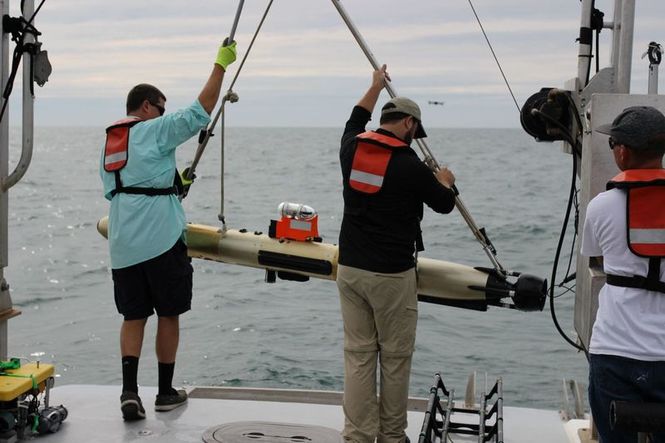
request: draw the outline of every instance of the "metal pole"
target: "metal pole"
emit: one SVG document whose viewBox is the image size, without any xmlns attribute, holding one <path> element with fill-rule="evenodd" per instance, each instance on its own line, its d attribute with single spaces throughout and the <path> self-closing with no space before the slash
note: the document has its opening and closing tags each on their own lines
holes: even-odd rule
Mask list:
<svg viewBox="0 0 665 443">
<path fill-rule="evenodd" d="M 191 180 L 194 174 L 196 168 L 200 160 L 210 138 L 212 134 L 212 130 L 216 125 L 222 113 L 223 107 L 220 108 L 212 121 L 208 127 L 209 129 L 205 131 L 205 135 L 202 141 L 200 142 L 191 165 L 190 165 L 188 169 L 186 178 Z M 224 97 L 221 103 L 224 103 Z"/>
<path fill-rule="evenodd" d="M 212 134 L 212 132 L 221 115 L 222 122 L 221 125 L 220 150 L 220 211 L 217 218 L 222 222 L 222 229 L 226 230 L 224 202 L 225 151 L 225 106 L 227 101 L 233 103 L 238 102 L 238 96 L 232 89 L 240 73 L 271 7 L 273 0 L 270 0 L 255 32 L 249 44 L 246 52 L 227 91 L 222 100 L 221 105 L 213 121 L 205 131 L 205 136 L 198 146 L 195 160 L 197 164 Z M 238 13 L 235 20 L 238 21 Z M 189 171 L 193 174 L 191 167 Z"/>
<path fill-rule="evenodd" d="M 0 284 L 4 285 L 5 281 L 2 277 L 2 271 L 8 264 L 8 190 L 0 185 Z M 9 109 L 7 109 L 0 124 L 0 183 L 4 183 L 8 176 L 8 153 L 9 149 L 8 134 Z M 5 33 L 1 22 L 0 25 L 0 36 L 1 40 L 0 47 L 0 86 L 3 91 L 8 81 L 9 39 L 9 34 Z M 0 14 L 4 16 L 9 14 L 9 0 L 0 0 Z M 0 109 L 6 100 L 0 96 Z"/>
<path fill-rule="evenodd" d="M 659 82 L 658 77 L 659 73 L 658 70 L 659 66 L 656 64 L 651 64 L 649 67 L 649 77 L 648 90 L 648 94 L 653 95 L 658 95 L 658 84 Z"/>
<path fill-rule="evenodd" d="M 196 166 L 197 166 L 204 151 L 211 133 L 211 130 L 207 130 L 204 138 L 201 142 L 198 147 L 191 165 L 190 166 L 186 178 L 190 181 L 194 174 Z M 241 14 L 244 3 L 244 0 L 240 0 L 239 3 L 231 30 L 228 39 L 228 43 L 232 42 L 234 37 Z M 222 111 L 221 107 L 209 127 L 211 129 L 215 127 Z"/>
<path fill-rule="evenodd" d="M 228 42 L 229 44 L 233 41 L 242 10 L 244 4 L 244 0 L 240 0 L 239 3 L 234 20 L 231 31 L 228 38 Z"/>
<path fill-rule="evenodd" d="M 6 179 L 2 181 L 2 187 L 8 189 L 18 183 L 27 171 L 31 162 L 33 150 L 34 116 L 34 97 L 32 93 L 32 56 L 29 52 L 25 52 L 22 57 L 23 69 L 23 90 L 22 113 L 22 146 L 21 155 L 18 163 L 14 170 Z M 27 22 L 33 16 L 34 10 L 34 0 L 26 0 L 23 7 L 23 17 Z M 24 45 L 30 45 L 36 42 L 32 33 L 26 32 L 24 39 Z"/>
<path fill-rule="evenodd" d="M 22 153 L 16 173 L 21 175 L 15 179 L 17 183 L 23 177 L 29 166 L 32 158 L 34 137 L 34 103 L 32 69 L 33 65 L 32 54 L 26 52 L 23 55 L 23 83 L 22 106 Z M 34 0 L 26 0 L 24 4 L 23 18 L 27 21 L 34 15 Z M 24 40 L 24 44 L 35 44 L 35 37 L 30 33 L 26 33 Z M 35 24 L 33 19 L 33 26 Z"/>
<path fill-rule="evenodd" d="M 632 63 L 633 39 L 635 8 L 635 0 L 623 0 L 621 12 L 620 34 L 619 43 L 617 78 L 617 93 L 630 93 L 630 87 Z"/>
<path fill-rule="evenodd" d="M 495 269 L 505 275 L 506 271 L 497 260 L 494 248 L 486 234 L 477 225 L 460 198 L 456 188 L 452 187 L 456 194 L 455 203 L 457 208 L 492 263 Z M 340 0 L 331 0 L 337 10 L 366 56 L 368 60 L 374 69 L 378 70 L 381 66 L 377 61 L 360 33 L 351 20 L 349 15 L 342 5 Z M 440 165 L 433 156 L 425 141 L 421 139 L 415 139 L 424 156 L 423 161 L 435 172 L 440 169 Z M 397 95 L 390 82 L 386 81 L 385 86 L 387 91 L 392 98 L 396 97 Z"/>
<path fill-rule="evenodd" d="M 615 0 L 614 7 L 613 21 L 611 24 L 612 34 L 611 61 L 611 66 L 613 67 L 615 75 L 618 71 L 619 61 L 620 33 L 621 21 L 621 13 L 623 2 L 622 0 Z M 616 87 L 616 79 L 614 82 L 615 89 Z"/>
<path fill-rule="evenodd" d="M 648 56 L 650 64 L 649 67 L 648 94 L 653 95 L 658 95 L 658 86 L 659 66 L 662 60 L 663 49 L 661 45 L 655 42 L 651 42 L 646 53 L 642 57 Z"/>
<path fill-rule="evenodd" d="M 659 66 L 656 64 L 650 64 L 649 71 L 648 94 L 653 95 L 658 95 L 658 81 L 659 83 L 658 77 L 659 73 L 658 70 Z"/>
<path fill-rule="evenodd" d="M 0 312 L 12 308 L 12 303 L 8 284 L 4 277 L 4 268 L 8 266 L 8 190 L 0 185 Z M 8 152 L 9 148 L 8 129 L 9 109 L 7 109 L 0 124 L 0 183 L 4 183 L 8 175 Z M 8 81 L 9 45 L 9 34 L 5 33 L 1 22 L 0 24 L 0 86 L 3 91 Z M 8 330 L 6 320 L 0 322 L 0 359 L 6 360 L 8 351 Z M 0 0 L 0 13 L 3 17 L 9 14 L 9 0 Z M 4 99 L 0 95 L 0 109 L 4 103 Z"/>
<path fill-rule="evenodd" d="M 585 85 L 591 62 L 593 32 L 591 29 L 591 16 L 593 7 L 593 0 L 583 0 L 582 5 L 581 19 L 579 40 L 578 63 L 578 70 L 579 88 L 582 89 L 587 85 Z"/>
</svg>

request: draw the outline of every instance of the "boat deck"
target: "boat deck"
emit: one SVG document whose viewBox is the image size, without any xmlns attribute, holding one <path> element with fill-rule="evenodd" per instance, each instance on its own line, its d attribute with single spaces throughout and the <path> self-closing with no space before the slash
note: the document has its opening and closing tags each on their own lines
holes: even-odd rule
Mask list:
<svg viewBox="0 0 665 443">
<path fill-rule="evenodd" d="M 340 430 L 343 426 L 343 413 L 340 404 L 342 394 L 335 392 L 231 388 L 194 388 L 189 390 L 190 398 L 187 405 L 172 411 L 156 413 L 151 406 L 157 391 L 156 387 L 141 387 L 140 393 L 145 404 L 147 419 L 135 422 L 123 422 L 119 408 L 120 387 L 116 386 L 78 385 L 65 385 L 51 390 L 51 406 L 63 404 L 70 412 L 59 432 L 38 437 L 39 441 L 45 443 L 114 442 L 155 442 L 166 443 L 201 442 L 205 431 L 222 424 L 245 421 L 275 422 L 319 426 Z M 524 408 L 504 407 L 504 443 L 523 443 L 537 441 L 541 443 L 559 443 L 575 441 L 567 436 L 557 412 Z M 412 442 L 417 442 L 424 416 L 425 399 L 412 399 L 410 403 L 408 435 Z M 478 440 L 469 438 L 453 437 L 456 442 Z"/>
</svg>

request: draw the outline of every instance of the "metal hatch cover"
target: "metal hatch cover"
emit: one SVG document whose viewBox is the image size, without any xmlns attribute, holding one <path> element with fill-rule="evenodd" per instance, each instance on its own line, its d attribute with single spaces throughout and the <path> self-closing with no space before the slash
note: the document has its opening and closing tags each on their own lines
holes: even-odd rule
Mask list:
<svg viewBox="0 0 665 443">
<path fill-rule="evenodd" d="M 206 430 L 202 437 L 204 443 L 248 443 L 253 442 L 264 443 L 340 443 L 342 439 L 339 431 L 329 428 L 318 426 L 272 422 L 250 421 L 244 421 L 219 425 Z"/>
</svg>

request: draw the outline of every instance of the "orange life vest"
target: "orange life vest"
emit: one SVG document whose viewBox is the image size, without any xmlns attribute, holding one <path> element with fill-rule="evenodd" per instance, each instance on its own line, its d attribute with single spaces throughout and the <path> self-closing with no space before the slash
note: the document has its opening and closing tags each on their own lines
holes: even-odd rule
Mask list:
<svg viewBox="0 0 665 443">
<path fill-rule="evenodd" d="M 665 292 L 665 283 L 660 281 L 660 264 L 661 258 L 665 257 L 665 169 L 635 169 L 622 172 L 608 182 L 607 189 L 617 188 L 627 190 L 627 211 L 627 241 L 630 251 L 639 256 L 649 258 L 649 270 L 647 276 L 635 276 L 631 277 L 608 275 L 607 283 L 617 286 L 634 287 L 661 292 Z"/>
<path fill-rule="evenodd" d="M 106 129 L 106 140 L 104 156 L 104 170 L 108 172 L 120 171 L 127 163 L 128 155 L 129 129 L 142 120 L 137 117 L 130 117 L 116 121 Z"/>
<path fill-rule="evenodd" d="M 120 177 L 120 171 L 127 165 L 129 154 L 129 138 L 130 128 L 142 121 L 139 117 L 128 117 L 117 121 L 106 129 L 106 142 L 104 152 L 104 170 L 115 175 L 116 188 L 111 192 L 111 196 L 115 196 L 117 193 L 138 194 L 150 196 L 180 194 L 179 190 L 182 185 L 179 172 L 175 170 L 174 185 L 167 188 L 160 188 L 128 187 L 123 186 Z"/>
<path fill-rule="evenodd" d="M 369 194 L 377 193 L 381 189 L 387 168 L 394 149 L 408 147 L 404 142 L 396 138 L 372 131 L 367 131 L 356 136 L 357 142 L 356 149 L 353 160 L 349 180 L 349 184 L 354 190 Z"/>
</svg>

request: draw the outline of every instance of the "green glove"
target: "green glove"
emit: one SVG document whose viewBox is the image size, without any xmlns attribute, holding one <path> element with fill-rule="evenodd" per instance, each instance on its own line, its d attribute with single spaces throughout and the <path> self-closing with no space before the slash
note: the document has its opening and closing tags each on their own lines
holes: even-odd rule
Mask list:
<svg viewBox="0 0 665 443">
<path fill-rule="evenodd" d="M 181 180 L 183 184 L 183 186 L 191 186 L 192 183 L 193 185 L 194 180 L 197 176 L 194 173 L 191 178 L 192 179 L 188 179 L 187 176 L 189 173 L 190 168 L 188 166 L 181 174 Z"/>
<path fill-rule="evenodd" d="M 187 195 L 191 186 L 193 183 L 196 176 L 194 173 L 190 179 L 186 179 L 190 168 L 188 167 L 178 175 L 180 175 L 180 182 L 181 186 L 177 188 L 180 196 L 184 199 Z"/>
<path fill-rule="evenodd" d="M 215 63 L 219 65 L 226 71 L 228 66 L 233 63 L 236 59 L 236 43 L 234 40 L 231 44 L 227 45 L 226 39 L 225 42 L 220 46 Z"/>
</svg>

